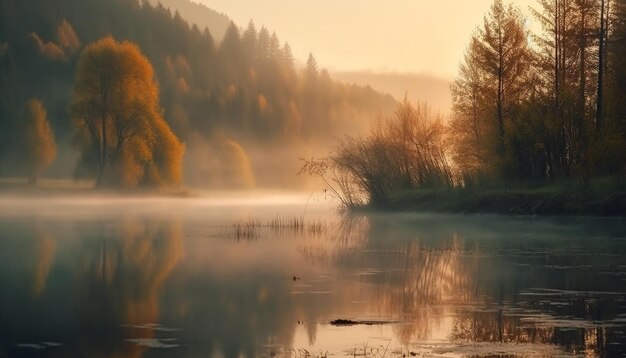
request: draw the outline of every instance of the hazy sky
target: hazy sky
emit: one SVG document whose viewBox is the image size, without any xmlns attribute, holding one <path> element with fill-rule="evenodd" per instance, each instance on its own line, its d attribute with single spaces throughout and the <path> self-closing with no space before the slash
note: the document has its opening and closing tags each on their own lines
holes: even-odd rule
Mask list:
<svg viewBox="0 0 626 358">
<path fill-rule="evenodd" d="M 277 0 L 196 0 L 228 15 L 240 25 L 245 27 L 251 18 L 258 26 L 264 25 L 277 32 L 282 42 L 289 41 L 296 57 L 301 60 L 305 59 L 309 52 L 313 52 L 321 66 L 333 70 L 363 70 L 423 73 L 449 78 L 454 76 L 473 29 L 482 22 L 483 15 L 490 7 L 493 0 Z M 535 5 L 536 0 L 517 0 L 513 2 L 526 13 L 529 5 Z"/>
</svg>

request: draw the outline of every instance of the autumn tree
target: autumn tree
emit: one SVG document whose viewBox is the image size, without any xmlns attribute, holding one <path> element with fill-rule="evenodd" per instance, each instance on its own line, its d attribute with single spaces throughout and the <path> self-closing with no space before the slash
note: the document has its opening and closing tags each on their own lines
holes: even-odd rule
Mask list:
<svg viewBox="0 0 626 358">
<path fill-rule="evenodd" d="M 475 173 L 482 166 L 487 165 L 499 167 L 496 171 L 499 175 L 503 174 L 506 155 L 507 127 L 511 126 L 520 101 L 527 96 L 528 82 L 528 75 L 533 54 L 528 45 L 527 33 L 524 28 L 522 15 L 519 10 L 511 5 L 505 6 L 501 0 L 495 0 L 489 13 L 485 16 L 483 24 L 472 37 L 468 51 L 453 86 L 454 131 L 460 141 L 456 147 L 455 157 L 461 167 L 467 164 L 470 168 L 463 168 Z M 466 164 L 464 158 L 471 160 Z"/>
<path fill-rule="evenodd" d="M 511 5 L 504 6 L 501 0 L 495 0 L 489 14 L 485 17 L 483 26 L 478 31 L 477 35 L 471 40 L 475 42 L 476 50 L 476 59 L 481 69 L 493 85 L 485 89 L 493 95 L 498 139 L 497 152 L 500 158 L 504 157 L 505 145 L 505 130 L 506 122 L 511 120 L 511 113 L 515 105 L 524 94 L 525 84 L 524 80 L 530 64 L 531 54 L 528 44 L 526 31 L 524 30 L 523 19 L 519 10 Z"/>
<path fill-rule="evenodd" d="M 64 18 L 61 23 L 58 25 L 56 33 L 57 41 L 58 46 L 62 48 L 66 54 L 70 55 L 75 53 L 80 47 L 80 41 L 75 31 L 69 22 Z"/>
<path fill-rule="evenodd" d="M 38 99 L 32 98 L 27 101 L 24 107 L 24 114 L 22 120 L 18 125 L 18 141 L 19 155 L 27 169 L 29 182 L 34 184 L 37 180 L 42 172 L 55 160 L 57 153 L 56 143 L 44 106 Z"/>
<path fill-rule="evenodd" d="M 615 9 L 611 24 L 611 35 L 607 44 L 607 73 L 605 121 L 601 133 L 602 146 L 599 147 L 596 156 L 599 162 L 599 169 L 602 174 L 616 173 L 626 178 L 626 156 L 615 153 L 626 153 L 626 58 L 624 54 L 626 50 L 626 0 L 619 0 L 611 3 L 611 8 Z"/>
<path fill-rule="evenodd" d="M 51 41 L 45 43 L 37 33 L 31 33 L 29 36 L 34 42 L 42 56 L 51 60 L 60 61 L 66 61 L 80 48 L 80 41 L 73 28 L 69 22 L 64 18 L 57 27 L 56 34 L 56 42 Z"/>
<path fill-rule="evenodd" d="M 609 16 L 610 12 L 608 6 L 610 2 L 609 0 L 600 0 L 600 26 L 598 32 L 598 45 L 597 86 L 596 109 L 596 137 L 602 128 L 604 119 L 604 80 L 606 69 L 606 46 L 608 39 Z"/>
<path fill-rule="evenodd" d="M 77 70 L 78 56 L 85 45 L 112 32 L 116 39 L 136 42 L 153 66 L 159 85 L 159 97 L 164 117 L 180 139 L 191 146 L 193 136 L 199 135 L 206 140 L 219 129 L 245 142 L 246 146 L 296 144 L 313 148 L 332 143 L 334 137 L 363 126 L 380 116 L 391 113 L 397 102 L 390 96 L 367 87 L 326 80 L 322 68 L 318 68 L 319 86 L 312 82 L 307 90 L 303 63 L 308 58 L 298 58 L 290 46 L 277 46 L 272 30 L 255 25 L 242 29 L 230 25 L 230 20 L 222 14 L 219 21 L 206 21 L 208 8 L 176 0 L 158 1 L 100 0 L 78 1 L 73 0 L 25 2 L 21 0 L 3 0 L 0 12 L 0 136 L 0 163 L 2 172 L 11 175 L 11 129 L 24 100 L 35 95 L 45 101 L 53 129 L 58 129 L 58 138 L 67 138 L 68 123 L 61 114 L 67 111 Z M 95 152 L 90 161 L 93 167 L 82 165 L 79 173 L 97 176 Z M 292 169 L 280 163 L 281 178 L 290 178 L 297 161 L 294 157 Z M 47 50 L 58 57 L 59 61 L 52 61 L 49 56 L 42 56 Z M 34 32 L 40 37 L 41 43 L 26 35 Z M 268 175 L 266 184 L 276 184 Z M 174 5 L 180 12 L 169 10 Z M 282 162 L 274 156 L 272 161 Z"/>
<path fill-rule="evenodd" d="M 595 48 L 600 16 L 599 0 L 538 0 L 539 9 L 532 9 L 534 16 L 542 26 L 542 32 L 534 37 L 539 49 L 535 68 L 542 81 L 540 88 L 545 106 L 546 120 L 548 124 L 545 141 L 547 156 L 547 172 L 550 177 L 571 175 L 589 166 L 587 155 L 589 150 L 588 123 L 592 116 L 591 109 L 596 98 L 594 88 L 597 71 L 596 61 L 598 52 Z"/>
<path fill-rule="evenodd" d="M 214 150 L 219 163 L 217 170 L 223 180 L 222 186 L 228 188 L 244 188 L 249 189 L 254 187 L 255 181 L 249 157 L 239 143 L 231 139 L 225 138 L 218 138 L 217 142 L 214 146 Z"/>
<path fill-rule="evenodd" d="M 489 150 L 492 146 L 487 144 L 494 138 L 492 131 L 494 127 L 489 119 L 488 103 L 489 97 L 484 89 L 488 84 L 486 76 L 479 66 L 479 61 L 475 61 L 476 55 L 476 42 L 472 42 L 466 51 L 465 58 L 459 68 L 459 74 L 451 85 L 451 92 L 453 100 L 452 117 L 449 124 L 451 142 L 453 149 L 453 159 L 457 166 L 460 175 L 466 184 L 471 180 L 487 174 L 489 170 Z"/>
<path fill-rule="evenodd" d="M 76 142 L 83 153 L 79 168 L 86 171 L 87 175 L 95 177 L 98 186 L 109 185 L 120 185 L 132 187 L 141 184 L 161 185 L 166 184 L 178 184 L 181 179 L 181 164 L 184 147 L 162 117 L 158 97 L 158 87 L 151 64 L 143 55 L 137 45 L 127 41 L 118 42 L 111 37 L 106 37 L 87 46 L 80 57 L 70 109 L 76 130 Z"/>
</svg>

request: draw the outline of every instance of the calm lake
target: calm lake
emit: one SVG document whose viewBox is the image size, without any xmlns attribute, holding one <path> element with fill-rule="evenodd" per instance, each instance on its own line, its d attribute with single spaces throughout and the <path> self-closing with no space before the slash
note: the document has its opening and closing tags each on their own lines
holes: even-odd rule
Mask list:
<svg viewBox="0 0 626 358">
<path fill-rule="evenodd" d="M 419 214 L 341 214 L 331 200 L 320 195 L 227 196 L 223 194 L 189 199 L 0 198 L 0 357 L 311 357 L 352 356 L 371 357 L 556 356 L 626 356 L 626 222 L 622 219 L 509 217 L 505 216 Z M 330 324 L 340 318 L 346 325 Z"/>
</svg>

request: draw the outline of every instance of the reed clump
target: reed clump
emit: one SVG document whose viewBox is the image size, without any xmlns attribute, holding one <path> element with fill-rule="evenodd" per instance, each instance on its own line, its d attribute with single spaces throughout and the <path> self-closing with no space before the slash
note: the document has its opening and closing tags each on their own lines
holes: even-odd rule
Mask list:
<svg viewBox="0 0 626 358">
<path fill-rule="evenodd" d="M 259 238 L 262 230 L 265 229 L 273 233 L 292 233 L 300 235 L 306 234 L 316 236 L 325 233 L 328 229 L 328 225 L 326 221 L 321 219 L 306 221 L 303 217 L 293 216 L 279 216 L 265 221 L 255 218 L 245 218 L 231 225 L 227 236 L 236 240 L 253 240 Z"/>
<path fill-rule="evenodd" d="M 259 238 L 259 229 L 262 225 L 260 221 L 256 219 L 252 218 L 247 218 L 232 225 L 232 229 L 229 236 L 233 238 L 238 241 L 243 240 L 254 240 Z"/>
</svg>

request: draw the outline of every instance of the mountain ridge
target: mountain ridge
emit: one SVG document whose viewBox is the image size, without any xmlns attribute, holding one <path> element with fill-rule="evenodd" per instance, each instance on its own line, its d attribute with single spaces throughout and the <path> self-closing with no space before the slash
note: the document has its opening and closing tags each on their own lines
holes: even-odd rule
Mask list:
<svg viewBox="0 0 626 358">
<path fill-rule="evenodd" d="M 196 24 L 200 30 L 208 28 L 216 42 L 220 42 L 224 36 L 227 28 L 232 20 L 228 15 L 213 9 L 199 2 L 188 0 L 147 0 L 153 6 L 157 6 L 159 3 L 166 8 L 170 9 L 172 13 L 176 12 L 191 25 Z"/>
</svg>

